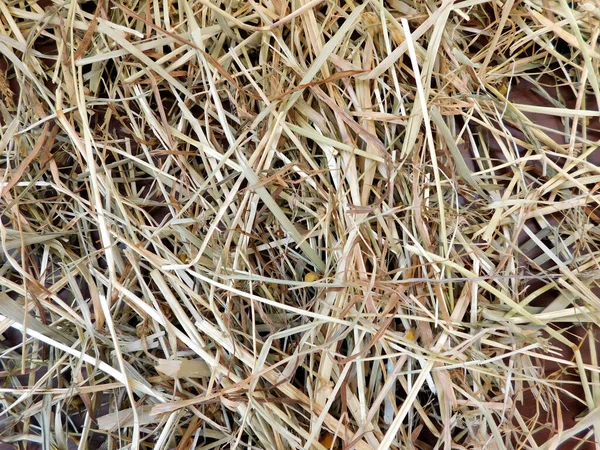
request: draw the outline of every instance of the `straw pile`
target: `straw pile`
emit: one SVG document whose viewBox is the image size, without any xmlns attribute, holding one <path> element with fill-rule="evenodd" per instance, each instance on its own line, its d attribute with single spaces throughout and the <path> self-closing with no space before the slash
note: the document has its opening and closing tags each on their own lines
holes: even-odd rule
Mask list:
<svg viewBox="0 0 600 450">
<path fill-rule="evenodd" d="M 600 236 L 598 142 L 600 4 L 594 0 L 364 0 L 29 1 L 0 2 L 0 333 L 0 440 L 5 448 L 84 449 L 443 449 L 582 448 L 600 437 L 600 370 L 596 346 Z"/>
</svg>

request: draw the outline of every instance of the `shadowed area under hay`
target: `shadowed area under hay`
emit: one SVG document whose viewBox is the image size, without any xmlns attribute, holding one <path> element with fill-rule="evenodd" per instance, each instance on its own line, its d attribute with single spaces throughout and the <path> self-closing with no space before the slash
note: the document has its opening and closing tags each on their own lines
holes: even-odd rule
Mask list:
<svg viewBox="0 0 600 450">
<path fill-rule="evenodd" d="M 598 359 L 600 216 L 600 112 L 600 4 L 593 0 L 368 0 L 324 0 L 22 1 L 0 2 L 0 449 L 321 449 L 540 449 L 600 449 L 600 367 Z"/>
</svg>

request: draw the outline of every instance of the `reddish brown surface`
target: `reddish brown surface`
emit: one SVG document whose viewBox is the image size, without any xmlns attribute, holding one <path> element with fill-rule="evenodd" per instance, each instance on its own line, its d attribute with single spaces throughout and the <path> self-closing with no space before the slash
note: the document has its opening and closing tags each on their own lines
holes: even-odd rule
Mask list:
<svg viewBox="0 0 600 450">
<path fill-rule="evenodd" d="M 541 359 L 537 362 L 542 369 L 544 379 L 553 380 L 555 388 L 547 391 L 545 399 L 553 406 L 547 410 L 540 409 L 539 403 L 530 388 L 524 387 L 522 402 L 517 403 L 517 410 L 528 422 L 530 429 L 539 430 L 533 435 L 537 444 L 542 445 L 555 436 L 559 429 L 568 430 L 577 424 L 577 418 L 588 411 L 584 398 L 584 391 L 576 368 L 564 366 Z M 600 338 L 600 328 L 596 325 L 588 327 L 570 323 L 558 323 L 554 326 L 576 346 L 580 348 L 584 362 L 591 363 L 589 340 Z M 550 99 L 544 97 L 540 90 L 525 80 L 511 87 L 509 99 L 515 103 L 548 107 L 557 107 Z M 561 146 L 569 142 L 564 136 L 551 130 L 565 131 L 564 117 L 529 113 L 526 116 L 535 124 L 548 128 L 547 135 Z M 546 76 L 540 80 L 542 89 L 552 98 L 557 99 L 567 108 L 576 109 L 577 97 L 572 90 L 564 86 L 556 86 L 553 78 Z M 585 433 L 581 433 L 576 437 L 562 444 L 558 448 L 566 450 L 574 449 L 589 450 L 598 448 L 593 440 L 584 441 Z M 585 132 L 588 140 L 600 141 L 600 118 L 595 117 L 586 124 Z M 558 342 L 554 339 L 549 339 L 550 345 L 560 350 L 563 360 L 574 361 L 573 349 Z M 532 306 L 545 307 L 559 294 L 555 291 L 551 291 L 533 301 Z M 490 138 L 490 154 L 501 164 L 505 159 L 498 145 Z M 588 96 L 580 109 L 595 110 L 599 109 L 593 96 Z M 517 127 L 506 123 L 511 134 L 519 139 L 527 141 L 525 133 Z M 528 171 L 535 174 L 543 181 L 542 167 L 534 162 L 528 166 Z M 587 160 L 600 166 L 600 151 L 595 151 Z M 542 282 L 529 282 L 528 294 L 541 287 Z M 543 251 L 536 247 L 526 255 L 531 259 L 539 256 Z M 540 231 L 537 223 L 530 219 L 526 224 L 534 231 Z M 519 237 L 519 245 L 525 244 L 530 238 L 523 232 Z M 558 226 L 561 217 L 546 217 L 552 225 Z M 473 170 L 477 170 L 472 162 L 467 159 L 473 156 L 465 150 L 465 158 Z M 530 448 L 530 443 L 519 440 L 520 448 Z M 584 131 L 580 123 L 576 134 L 581 137 Z M 586 211 L 591 220 L 597 223 L 591 210 Z M 527 265 L 527 257 L 520 261 Z M 535 273 L 536 268 L 528 267 Z M 510 174 L 506 168 L 505 174 Z M 558 163 L 563 166 L 564 161 Z"/>
<path fill-rule="evenodd" d="M 559 426 L 559 416 L 562 416 L 562 429 L 566 430 L 576 425 L 577 417 L 587 411 L 583 388 L 580 383 L 580 377 L 574 368 L 566 368 L 554 362 L 544 361 L 544 378 L 556 380 L 556 386 L 569 392 L 570 396 L 559 389 L 556 390 L 557 401 L 549 411 L 538 410 L 536 402 L 531 391 L 525 391 L 523 401 L 517 408 L 526 417 L 533 419 L 537 417 L 537 424 L 543 429 L 534 435 L 537 444 L 543 444 L 553 436 Z M 580 348 L 584 362 L 591 363 L 590 347 L 587 339 L 598 339 L 600 332 L 598 326 L 587 327 L 564 323 L 558 323 L 555 328 L 563 330 L 562 335 L 567 337 L 576 346 Z M 530 84 L 522 83 L 512 91 L 512 100 L 524 104 L 552 107 L 552 102 L 535 92 Z M 572 90 L 566 87 L 555 88 L 552 79 L 544 77 L 542 86 L 551 97 L 559 99 L 567 108 L 575 109 L 577 99 Z M 564 130 L 563 117 L 529 113 L 531 120 L 550 129 Z M 596 448 L 595 442 L 581 442 L 584 436 L 580 434 L 579 438 L 564 443 L 560 448 L 564 449 L 579 448 L 583 450 Z M 587 138 L 591 140 L 600 140 L 600 119 L 596 117 L 591 120 L 587 126 Z M 565 360 L 574 361 L 574 351 L 569 347 L 551 339 L 551 345 L 559 348 Z M 537 299 L 533 306 L 545 306 L 556 297 L 557 292 L 551 292 L 545 297 Z M 598 110 L 595 99 L 590 95 L 586 100 L 585 110 Z M 596 150 L 587 160 L 600 166 L 600 152 Z M 556 133 L 547 133 L 558 144 L 566 143 L 564 137 Z M 581 136 L 582 130 L 580 125 L 578 135 Z"/>
<path fill-rule="evenodd" d="M 562 429 L 567 430 L 575 426 L 579 415 L 588 411 L 584 401 L 584 392 L 575 369 L 563 367 L 555 362 L 544 362 L 544 377 L 549 380 L 556 380 L 556 389 L 554 393 L 555 398 L 551 409 L 547 411 L 539 409 L 538 404 L 530 389 L 523 392 L 523 402 L 517 405 L 519 412 L 526 418 L 536 422 L 539 430 L 534 436 L 536 442 L 540 445 L 546 442 L 556 434 L 561 419 L 562 421 Z M 568 336 L 573 343 L 580 344 L 583 340 L 582 351 L 584 363 L 590 363 L 590 354 L 586 339 L 586 328 L 579 326 L 571 327 L 563 323 L 563 335 Z M 596 448 L 594 441 L 583 441 L 586 433 L 582 433 L 576 437 L 564 443 L 560 448 L 565 450 L 575 448 L 583 450 L 591 450 Z M 552 344 L 561 349 L 563 359 L 574 360 L 574 355 L 571 349 L 552 340 Z M 595 325 L 589 334 L 597 337 L 600 329 Z M 562 390 L 568 391 L 568 395 Z"/>
</svg>

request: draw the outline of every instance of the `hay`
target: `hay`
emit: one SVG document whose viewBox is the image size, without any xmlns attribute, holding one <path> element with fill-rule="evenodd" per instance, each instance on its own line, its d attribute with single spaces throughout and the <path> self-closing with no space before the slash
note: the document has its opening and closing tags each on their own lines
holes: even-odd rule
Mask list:
<svg viewBox="0 0 600 450">
<path fill-rule="evenodd" d="M 0 333 L 0 442 L 20 448 L 187 449 L 453 449 L 582 448 L 600 438 L 600 371 L 596 341 L 600 304 L 598 281 L 600 152 L 599 5 L 592 0 L 447 0 L 439 1 L 251 0 L 51 2 L 0 1 Z"/>
</svg>

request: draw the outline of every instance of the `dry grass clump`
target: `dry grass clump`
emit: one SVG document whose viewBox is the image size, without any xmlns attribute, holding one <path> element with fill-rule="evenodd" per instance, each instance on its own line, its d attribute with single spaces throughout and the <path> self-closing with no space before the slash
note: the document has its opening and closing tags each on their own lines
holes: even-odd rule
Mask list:
<svg viewBox="0 0 600 450">
<path fill-rule="evenodd" d="M 0 2 L 0 333 L 0 440 L 5 448 L 84 449 L 513 449 L 600 448 L 600 371 L 596 340 L 599 314 L 600 182 L 599 62 L 600 6 L 595 0 L 370 0 L 338 0 L 18 1 Z"/>
</svg>

